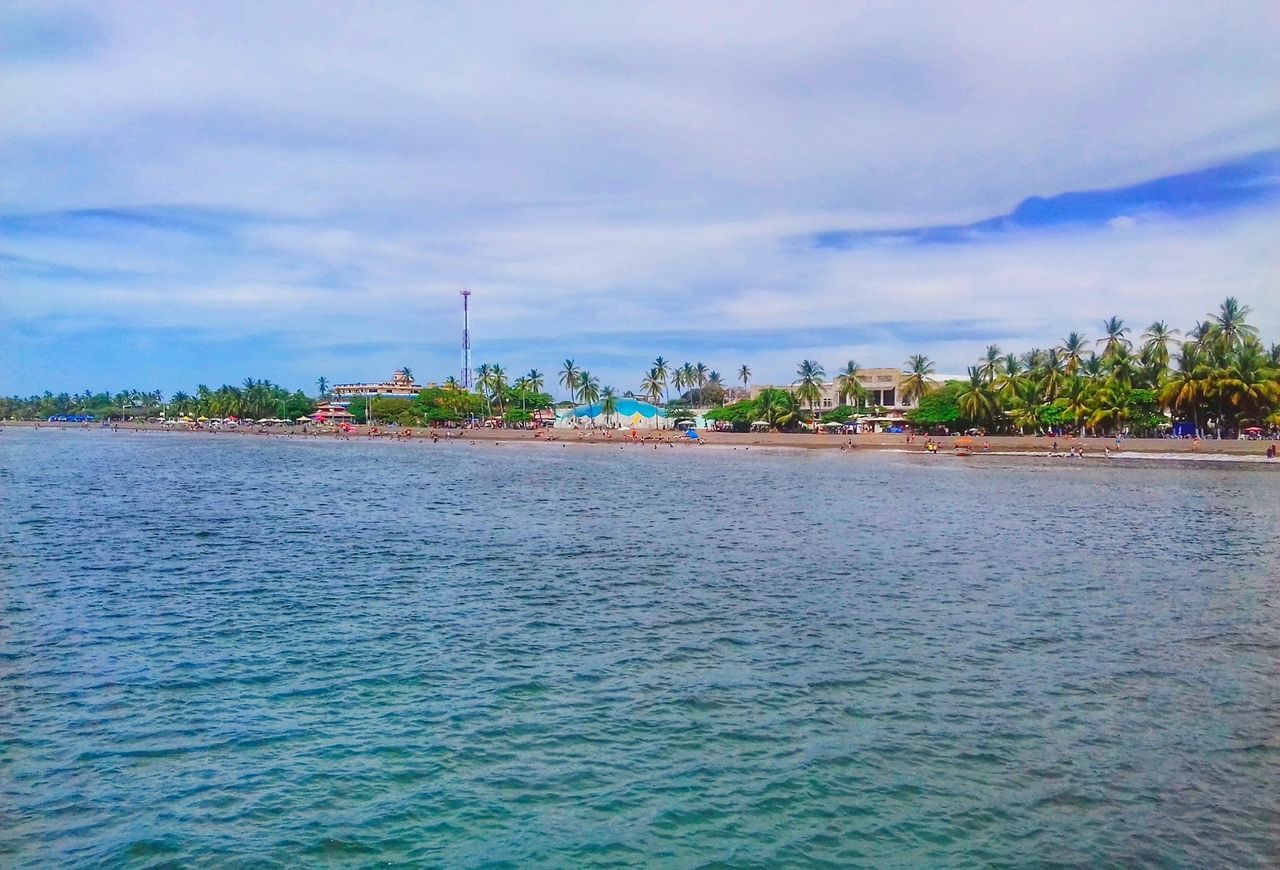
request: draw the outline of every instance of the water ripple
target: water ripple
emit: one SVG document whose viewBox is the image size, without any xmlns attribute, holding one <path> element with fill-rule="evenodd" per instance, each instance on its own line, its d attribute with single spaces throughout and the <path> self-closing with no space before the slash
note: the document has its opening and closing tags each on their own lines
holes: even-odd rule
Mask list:
<svg viewBox="0 0 1280 870">
<path fill-rule="evenodd" d="M 313 865 L 567 866 L 1128 864 L 1271 866 L 1280 850 L 1280 743 L 1278 478 L 1266 467 L 986 467 L 919 463 L 913 456 L 827 455 L 345 443 L 9 430 L 0 437 L 0 865 L 23 866 Z"/>
</svg>

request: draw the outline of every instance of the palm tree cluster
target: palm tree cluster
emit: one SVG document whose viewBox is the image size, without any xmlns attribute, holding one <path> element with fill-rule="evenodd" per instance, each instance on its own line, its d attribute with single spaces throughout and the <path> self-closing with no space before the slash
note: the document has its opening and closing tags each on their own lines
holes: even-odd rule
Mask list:
<svg viewBox="0 0 1280 870">
<path fill-rule="evenodd" d="M 663 357 L 658 356 L 642 378 L 638 394 L 655 404 L 671 403 L 669 387 L 675 388 L 680 403 L 698 406 L 722 405 L 726 392 L 723 375 L 702 362 L 692 363 L 686 362 L 676 367 Z M 745 387 L 751 376 L 750 368 L 743 364 L 736 375 Z"/>
<path fill-rule="evenodd" d="M 1156 320 L 1139 337 L 1119 316 L 1106 319 L 1101 326 L 1101 337 L 1091 344 L 1083 333 L 1071 331 L 1057 346 L 1006 354 L 994 343 L 968 371 L 966 381 L 946 387 L 953 391 L 961 420 L 992 430 L 1020 432 L 1067 430 L 1096 434 L 1129 431 L 1137 434 L 1154 432 L 1173 420 L 1189 421 L 1198 433 L 1205 424 L 1220 435 L 1249 426 L 1280 426 L 1280 345 L 1262 346 L 1257 329 L 1247 322 L 1250 309 L 1233 297 L 1180 338 L 1180 331 Z M 929 391 L 924 371 L 933 369 L 922 356 L 908 361 L 911 372 L 903 385 L 904 394 Z"/>
<path fill-rule="evenodd" d="M 206 385 L 198 385 L 194 396 L 180 391 L 171 396 L 168 408 L 169 416 L 179 415 L 259 419 L 271 417 L 298 416 L 309 413 L 315 406 L 300 390 L 292 393 L 268 380 L 247 378 L 238 386 L 224 385 L 212 390 Z"/>
<path fill-rule="evenodd" d="M 240 386 L 223 385 L 215 389 L 199 384 L 194 395 L 181 391 L 174 393 L 166 404 L 162 391 L 129 389 L 114 393 L 85 391 L 77 394 L 47 392 L 40 396 L 0 398 L 0 418 L 39 419 L 57 415 L 93 415 L 100 418 L 127 417 L 190 416 L 260 418 L 309 414 L 314 408 L 314 403 L 300 391 L 291 392 L 269 381 L 246 378 Z"/>
</svg>

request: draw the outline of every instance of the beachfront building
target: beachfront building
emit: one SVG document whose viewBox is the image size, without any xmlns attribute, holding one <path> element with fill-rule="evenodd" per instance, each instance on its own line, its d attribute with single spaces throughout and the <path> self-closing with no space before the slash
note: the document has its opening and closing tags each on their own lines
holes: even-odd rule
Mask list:
<svg viewBox="0 0 1280 870">
<path fill-rule="evenodd" d="M 620 398 L 616 400 L 616 409 L 612 414 L 605 416 L 602 402 L 574 407 L 556 409 L 555 428 L 564 429 L 597 427 L 603 428 L 670 429 L 676 421 L 669 420 L 664 409 L 638 399 Z"/>
<path fill-rule="evenodd" d="M 340 384 L 333 387 L 332 391 L 335 401 L 347 403 L 354 397 L 377 397 L 414 399 L 424 387 L 414 382 L 405 369 L 396 370 L 390 382 L 372 383 Z"/>
<path fill-rule="evenodd" d="M 873 368 L 860 370 L 857 377 L 858 382 L 865 392 L 863 397 L 849 397 L 847 401 L 842 401 L 833 379 L 823 385 L 820 396 L 813 409 L 819 415 L 845 404 L 868 410 L 882 408 L 884 413 L 863 418 L 863 422 L 882 428 L 904 423 L 906 412 L 915 407 L 917 403 L 903 398 L 901 384 L 909 375 L 897 368 Z M 762 390 L 774 388 L 791 389 L 792 385 L 778 387 L 763 384 L 751 386 L 751 398 L 757 397 Z"/>
<path fill-rule="evenodd" d="M 348 410 L 344 404 L 333 401 L 320 403 L 310 418 L 318 422 L 327 422 L 340 423 L 353 421 L 355 417 Z"/>
</svg>

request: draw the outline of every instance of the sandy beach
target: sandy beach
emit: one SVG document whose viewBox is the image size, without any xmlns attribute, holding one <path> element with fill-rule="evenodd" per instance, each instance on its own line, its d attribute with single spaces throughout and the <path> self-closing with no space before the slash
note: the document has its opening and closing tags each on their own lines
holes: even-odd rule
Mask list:
<svg viewBox="0 0 1280 870">
<path fill-rule="evenodd" d="M 111 431 L 96 423 L 88 426 L 27 421 L 7 421 L 0 426 L 70 431 L 77 430 L 152 433 L 177 437 L 205 436 L 222 438 L 251 437 L 284 440 L 431 441 L 434 434 L 441 442 L 550 444 L 596 446 L 633 446 L 627 430 L 605 430 L 439 429 L 413 428 L 411 438 L 398 437 L 396 428 L 371 437 L 367 426 L 357 426 L 341 436 L 332 431 L 270 428 L 263 431 L 247 427 L 231 430 L 185 429 L 145 423 L 120 423 Z M 700 432 L 700 443 L 694 443 L 681 433 L 667 430 L 640 433 L 642 446 L 669 443 L 684 450 L 711 447 L 780 450 L 850 450 L 861 452 L 925 453 L 926 436 L 915 436 L 910 442 L 901 434 L 836 435 L 800 433 L 752 433 Z M 1122 438 L 1118 454 L 1168 459 L 1249 458 L 1264 459 L 1270 441 L 1157 439 Z M 1117 455 L 1115 438 L 1056 438 L 1043 436 L 994 436 L 973 438 L 975 456 L 1049 456 L 1056 442 L 1058 453 L 1065 453 L 1073 446 L 1083 446 L 1086 458 Z M 939 455 L 950 455 L 958 436 L 943 436 L 932 439 L 941 445 Z"/>
</svg>

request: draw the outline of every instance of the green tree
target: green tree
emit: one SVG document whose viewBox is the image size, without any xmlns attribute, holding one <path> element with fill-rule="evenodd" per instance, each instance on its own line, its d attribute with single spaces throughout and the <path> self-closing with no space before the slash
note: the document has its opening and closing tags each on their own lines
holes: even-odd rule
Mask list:
<svg viewBox="0 0 1280 870">
<path fill-rule="evenodd" d="M 1066 373 L 1074 376 L 1080 369 L 1084 360 L 1084 355 L 1087 348 L 1087 340 L 1084 335 L 1073 330 L 1062 342 L 1061 353 Z"/>
<path fill-rule="evenodd" d="M 931 386 L 930 376 L 935 372 L 935 364 L 925 356 L 920 354 L 910 356 L 906 362 L 907 370 L 907 377 L 901 382 L 900 387 L 903 400 L 908 403 L 917 402 L 928 392 Z"/>
<path fill-rule="evenodd" d="M 963 385 L 957 381 L 948 381 L 940 387 L 921 396 L 917 406 L 908 410 L 904 416 L 913 427 L 928 429 L 939 427 L 951 428 L 961 421 L 962 417 L 959 405 L 959 396 Z"/>
<path fill-rule="evenodd" d="M 1151 355 L 1152 359 L 1163 369 L 1168 369 L 1170 362 L 1170 356 L 1169 345 L 1177 342 L 1176 337 L 1179 331 L 1168 326 L 1166 322 L 1161 320 L 1153 323 L 1148 328 L 1143 337 L 1145 342 L 1143 350 Z"/>
<path fill-rule="evenodd" d="M 806 359 L 801 361 L 797 370 L 797 380 L 793 383 L 794 391 L 794 397 L 800 402 L 808 405 L 811 411 L 821 397 L 825 374 L 823 367 L 815 361 Z"/>
<path fill-rule="evenodd" d="M 657 368 L 651 368 L 641 384 L 641 391 L 649 400 L 652 404 L 657 405 L 662 397 L 665 386 L 665 377 L 659 374 Z"/>
<path fill-rule="evenodd" d="M 576 404 L 578 396 L 577 392 L 579 383 L 580 371 L 572 359 L 566 359 L 563 364 L 560 374 L 559 383 L 567 389 L 570 394 L 570 401 Z"/>
<path fill-rule="evenodd" d="M 601 411 L 605 418 L 606 425 L 612 426 L 618 410 L 618 401 L 616 392 L 614 388 L 610 386 L 605 386 L 601 392 Z"/>
<path fill-rule="evenodd" d="M 579 397 L 583 405 L 591 405 L 599 401 L 601 393 L 599 379 L 592 375 L 584 369 L 578 376 Z"/>
<path fill-rule="evenodd" d="M 757 407 L 758 419 L 767 423 L 772 427 L 782 430 L 790 430 L 796 428 L 803 419 L 800 401 L 791 391 L 773 388 L 761 390 L 755 401 Z"/>
<path fill-rule="evenodd" d="M 844 403 L 852 399 L 857 400 L 866 395 L 866 390 L 861 385 L 858 378 L 860 367 L 856 361 L 848 360 L 845 367 L 838 373 L 835 379 L 835 385 L 840 401 Z"/>
<path fill-rule="evenodd" d="M 1130 330 L 1124 325 L 1124 321 L 1118 317 L 1113 316 L 1104 321 L 1103 327 L 1104 337 L 1098 340 L 1097 344 L 1104 345 L 1102 357 L 1106 358 L 1110 357 L 1119 349 L 1130 350 L 1133 344 L 1125 337 Z"/>
</svg>

